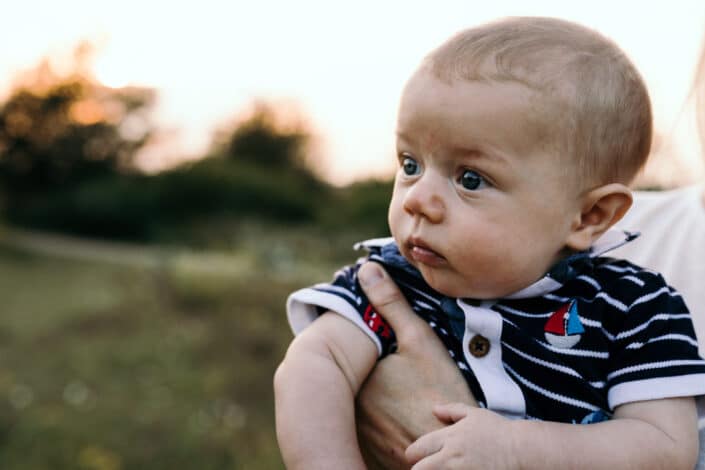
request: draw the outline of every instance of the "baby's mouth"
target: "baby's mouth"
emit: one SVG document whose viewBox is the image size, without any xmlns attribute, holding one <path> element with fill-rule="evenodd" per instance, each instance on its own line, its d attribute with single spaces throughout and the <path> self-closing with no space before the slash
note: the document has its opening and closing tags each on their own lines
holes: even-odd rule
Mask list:
<svg viewBox="0 0 705 470">
<path fill-rule="evenodd" d="M 441 255 L 432 249 L 421 239 L 411 238 L 407 243 L 407 250 L 412 260 L 433 267 L 437 267 L 447 263 L 446 259 Z"/>
</svg>

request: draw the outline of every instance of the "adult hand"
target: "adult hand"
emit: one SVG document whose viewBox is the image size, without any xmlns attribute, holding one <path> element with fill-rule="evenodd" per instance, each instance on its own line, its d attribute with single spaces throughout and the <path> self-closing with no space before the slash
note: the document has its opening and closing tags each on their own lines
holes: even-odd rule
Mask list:
<svg viewBox="0 0 705 470">
<path fill-rule="evenodd" d="M 434 405 L 457 402 L 477 406 L 467 385 L 445 348 L 427 324 L 414 313 L 397 287 L 381 266 L 371 261 L 360 267 L 358 275 L 362 287 L 375 310 L 389 323 L 397 336 L 398 350 L 379 362 L 359 392 L 357 399 L 357 423 L 360 445 L 369 468 L 402 469 L 409 468 L 404 455 L 406 448 L 419 437 L 445 425 L 431 412 Z"/>
</svg>

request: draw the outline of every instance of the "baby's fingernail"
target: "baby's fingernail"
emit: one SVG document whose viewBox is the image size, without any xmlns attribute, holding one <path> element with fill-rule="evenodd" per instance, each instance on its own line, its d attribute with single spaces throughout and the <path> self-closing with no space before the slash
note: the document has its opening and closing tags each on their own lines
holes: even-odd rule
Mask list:
<svg viewBox="0 0 705 470">
<path fill-rule="evenodd" d="M 362 266 L 357 274 L 362 285 L 367 286 L 372 286 L 376 284 L 383 279 L 384 276 L 381 267 L 376 264 L 370 262 Z"/>
</svg>

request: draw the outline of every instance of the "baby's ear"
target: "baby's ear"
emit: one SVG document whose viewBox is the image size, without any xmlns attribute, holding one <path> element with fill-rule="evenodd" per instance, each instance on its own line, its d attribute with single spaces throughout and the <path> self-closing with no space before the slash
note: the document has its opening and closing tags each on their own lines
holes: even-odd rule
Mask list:
<svg viewBox="0 0 705 470">
<path fill-rule="evenodd" d="M 622 184 L 612 183 L 594 189 L 583 196 L 582 201 L 581 212 L 576 217 L 573 223 L 572 230 L 566 242 L 567 246 L 573 250 L 582 251 L 588 249 L 601 235 L 622 218 L 632 204 L 631 192 L 628 187 Z"/>
</svg>

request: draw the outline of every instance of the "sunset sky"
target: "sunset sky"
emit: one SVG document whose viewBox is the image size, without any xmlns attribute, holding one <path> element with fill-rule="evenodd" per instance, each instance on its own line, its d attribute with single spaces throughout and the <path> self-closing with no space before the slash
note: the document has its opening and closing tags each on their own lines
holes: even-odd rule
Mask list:
<svg viewBox="0 0 705 470">
<path fill-rule="evenodd" d="M 392 165 L 394 120 L 399 93 L 404 82 L 423 55 L 459 29 L 505 15 L 540 15 L 567 18 L 598 29 L 623 47 L 643 73 L 652 93 L 657 126 L 664 134 L 675 132 L 676 122 L 691 81 L 693 69 L 705 32 L 705 3 L 701 0 L 674 0 L 666 2 L 595 0 L 589 2 L 497 0 L 490 2 L 441 0 L 431 1 L 285 1 L 261 0 L 249 2 L 204 0 L 176 2 L 136 0 L 107 1 L 95 0 L 26 0 L 2 9 L 0 69 L 0 93 L 7 92 L 17 71 L 33 66 L 44 56 L 64 57 L 78 41 L 87 39 L 99 45 L 94 69 L 98 78 L 111 87 L 133 84 L 157 88 L 160 96 L 155 118 L 161 127 L 172 132 L 162 148 L 152 153 L 152 165 L 174 156 L 201 154 L 208 143 L 213 130 L 227 122 L 256 97 L 295 103 L 308 118 L 322 142 L 322 152 L 328 159 L 324 172 L 337 184 L 370 175 L 389 174 Z M 703 170 L 690 138 L 679 138 L 675 150 L 681 154 L 681 173 L 696 178 Z"/>
</svg>

